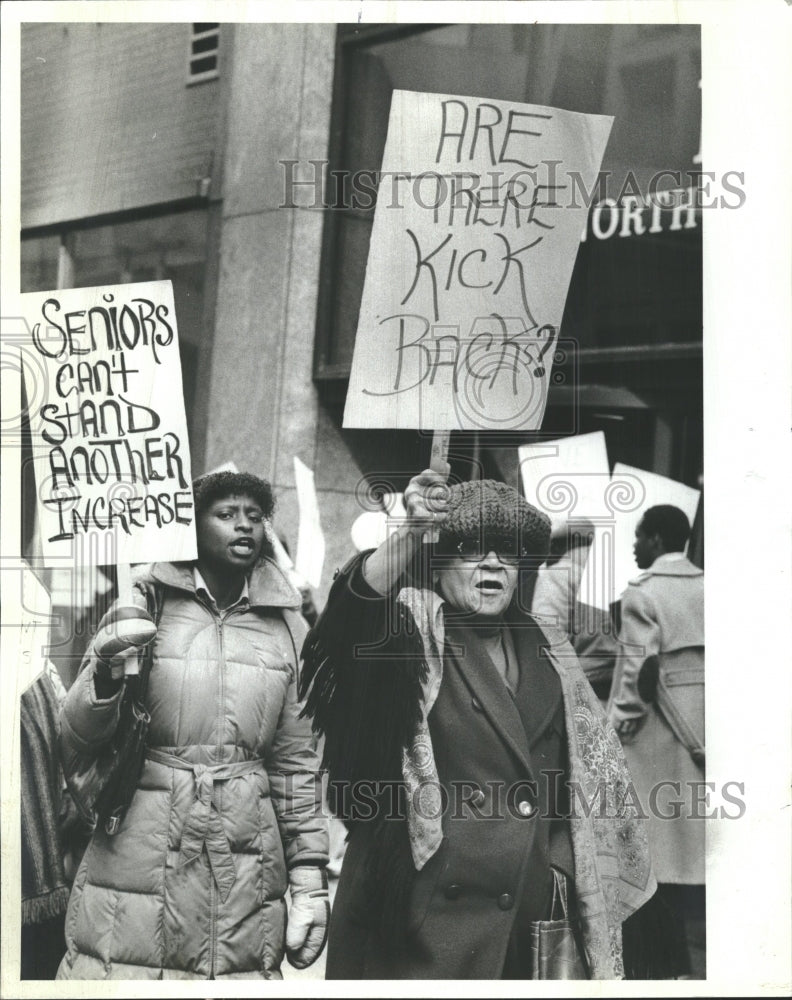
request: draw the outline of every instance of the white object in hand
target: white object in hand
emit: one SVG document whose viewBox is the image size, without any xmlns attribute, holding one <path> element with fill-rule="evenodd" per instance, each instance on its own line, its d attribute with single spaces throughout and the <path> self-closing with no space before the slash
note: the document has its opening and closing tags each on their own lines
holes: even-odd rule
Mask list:
<svg viewBox="0 0 792 1000">
<path fill-rule="evenodd" d="M 146 610 L 132 606 L 126 607 L 122 606 L 111 609 L 102 619 L 94 640 L 94 650 L 101 659 L 108 661 L 119 655 L 147 644 L 155 637 L 157 630 L 155 623 Z"/>
</svg>

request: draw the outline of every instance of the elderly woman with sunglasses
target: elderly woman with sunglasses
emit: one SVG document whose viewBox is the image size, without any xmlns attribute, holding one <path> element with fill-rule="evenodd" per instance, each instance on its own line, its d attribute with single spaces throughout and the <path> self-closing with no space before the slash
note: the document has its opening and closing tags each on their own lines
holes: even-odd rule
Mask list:
<svg viewBox="0 0 792 1000">
<path fill-rule="evenodd" d="M 365 979 L 426 978 L 530 978 L 540 976 L 531 949 L 532 923 L 550 918 L 554 889 L 562 875 L 573 905 L 580 952 L 591 978 L 622 977 L 621 922 L 655 891 L 643 824 L 635 815 L 621 747 L 564 636 L 536 623 L 522 605 L 522 582 L 545 558 L 550 538 L 550 520 L 507 485 L 490 480 L 447 485 L 443 477 L 429 469 L 412 479 L 405 493 L 406 521 L 377 550 L 359 554 L 337 576 L 326 609 L 304 646 L 303 693 L 315 730 L 325 736 L 324 763 L 329 772 L 331 805 L 351 831 L 329 933 L 327 978 Z"/>
</svg>

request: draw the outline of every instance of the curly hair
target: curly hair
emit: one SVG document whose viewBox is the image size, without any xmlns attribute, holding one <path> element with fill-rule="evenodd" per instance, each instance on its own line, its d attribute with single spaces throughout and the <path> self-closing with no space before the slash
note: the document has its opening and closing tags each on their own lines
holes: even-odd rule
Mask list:
<svg viewBox="0 0 792 1000">
<path fill-rule="evenodd" d="M 200 516 L 214 501 L 231 496 L 248 496 L 260 506 L 265 517 L 271 520 L 275 503 L 271 485 L 267 481 L 248 473 L 224 471 L 202 476 L 193 482 L 196 518 Z"/>
<path fill-rule="evenodd" d="M 671 505 L 664 504 L 651 507 L 644 511 L 640 524 L 641 529 L 649 538 L 656 535 L 660 537 L 667 552 L 683 551 L 691 533 L 691 527 L 686 514 L 678 507 Z"/>
</svg>

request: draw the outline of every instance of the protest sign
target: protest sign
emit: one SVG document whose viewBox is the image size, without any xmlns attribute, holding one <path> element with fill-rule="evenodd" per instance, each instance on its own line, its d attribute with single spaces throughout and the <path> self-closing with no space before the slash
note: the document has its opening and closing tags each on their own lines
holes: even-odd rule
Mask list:
<svg viewBox="0 0 792 1000">
<path fill-rule="evenodd" d="M 607 513 L 606 492 L 611 478 L 604 432 L 599 431 L 535 444 L 522 446 L 518 450 L 523 491 L 527 500 L 551 517 L 554 531 L 561 530 L 565 522 L 584 519 L 593 521 Z"/>
<path fill-rule="evenodd" d="M 295 565 L 297 572 L 312 586 L 316 588 L 320 586 L 325 556 L 325 540 L 320 521 L 318 498 L 316 492 L 313 472 L 295 455 L 294 467 L 299 513 L 299 525 L 297 551 Z"/>
<path fill-rule="evenodd" d="M 407 514 L 403 500 L 403 493 L 397 492 L 385 492 L 382 496 L 382 510 L 365 511 L 356 518 L 350 530 L 351 539 L 358 552 L 371 548 L 377 548 L 401 526 L 407 518 Z"/>
<path fill-rule="evenodd" d="M 14 608 L 14 617 L 9 619 L 5 626 L 9 629 L 10 661 L 17 668 L 11 672 L 16 682 L 16 696 L 12 704 L 18 705 L 18 698 L 34 681 L 46 667 L 50 638 L 50 629 L 53 622 L 50 594 L 45 586 L 24 559 L 10 555 L 3 558 L 2 575 L 4 596 Z"/>
<path fill-rule="evenodd" d="M 550 383 L 553 359 L 570 278 L 587 214 L 580 186 L 590 189 L 596 178 L 613 119 L 518 103 L 396 90 L 393 95 L 343 426 L 442 429 L 535 429 L 541 426 Z"/>
<path fill-rule="evenodd" d="M 633 552 L 634 532 L 643 513 L 647 508 L 660 504 L 669 504 L 679 507 L 686 515 L 692 527 L 700 496 L 700 491 L 665 477 L 620 463 L 615 463 L 608 492 L 608 504 L 612 520 L 610 524 L 597 524 L 593 546 L 581 580 L 579 594 L 586 594 L 586 602 L 604 610 L 620 598 L 628 583 L 641 572 L 636 565 Z"/>
<path fill-rule="evenodd" d="M 72 555 L 74 542 L 89 536 L 103 563 L 127 564 L 163 560 L 188 560 L 196 557 L 193 497 L 176 322 L 171 282 L 163 281 L 25 294 L 20 300 L 30 339 L 22 353 L 28 401 L 44 565 L 55 566 Z"/>
</svg>

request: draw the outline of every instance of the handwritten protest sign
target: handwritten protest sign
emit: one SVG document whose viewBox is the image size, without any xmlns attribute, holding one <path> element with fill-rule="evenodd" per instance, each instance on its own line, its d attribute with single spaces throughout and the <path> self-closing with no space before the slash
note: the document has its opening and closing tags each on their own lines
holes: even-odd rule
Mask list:
<svg viewBox="0 0 792 1000">
<path fill-rule="evenodd" d="M 127 563 L 191 559 L 196 557 L 193 497 L 176 322 L 171 282 L 163 281 L 26 294 L 20 297 L 32 348 L 24 352 L 25 383 L 31 406 L 30 417 L 44 564 L 55 565 L 71 554 L 74 540 L 86 535 L 105 543 L 103 562 Z"/>
<path fill-rule="evenodd" d="M 592 189 L 613 119 L 526 104 L 396 90 L 393 97 L 343 426 L 439 429 L 534 429 L 541 426 L 550 382 L 553 357 L 574 262 L 587 214 L 579 185 Z"/>
</svg>

